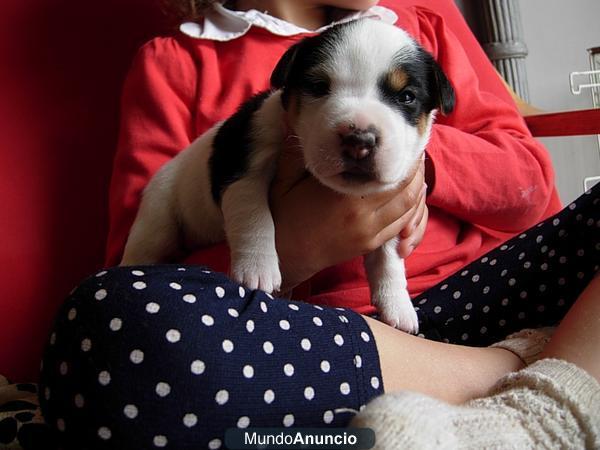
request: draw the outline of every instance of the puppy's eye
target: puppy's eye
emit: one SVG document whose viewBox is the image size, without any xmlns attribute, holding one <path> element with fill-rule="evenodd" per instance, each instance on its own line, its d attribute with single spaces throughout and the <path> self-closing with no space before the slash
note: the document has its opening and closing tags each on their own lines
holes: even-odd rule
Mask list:
<svg viewBox="0 0 600 450">
<path fill-rule="evenodd" d="M 328 95 L 330 91 L 329 81 L 325 80 L 306 80 L 303 86 L 304 91 L 309 95 L 316 97 L 322 97 Z"/>
<path fill-rule="evenodd" d="M 414 93 L 408 90 L 404 90 L 399 93 L 397 97 L 397 101 L 402 104 L 408 105 L 412 104 L 416 101 L 416 97 Z"/>
</svg>

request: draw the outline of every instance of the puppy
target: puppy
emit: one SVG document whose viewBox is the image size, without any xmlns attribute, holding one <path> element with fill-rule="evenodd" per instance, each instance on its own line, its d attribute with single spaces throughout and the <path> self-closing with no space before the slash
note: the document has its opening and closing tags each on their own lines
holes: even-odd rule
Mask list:
<svg viewBox="0 0 600 450">
<path fill-rule="evenodd" d="M 243 104 L 233 116 L 210 129 L 158 171 L 145 189 L 140 207 L 125 248 L 122 265 L 149 264 L 170 261 L 184 248 L 196 248 L 227 239 L 231 252 L 231 274 L 234 279 L 250 288 L 272 292 L 279 290 L 281 279 L 275 243 L 275 229 L 269 206 L 269 187 L 275 172 L 277 159 L 285 138 L 282 124 L 284 114 L 301 143 L 306 169 L 327 187 L 344 194 L 363 195 L 393 189 L 409 175 L 409 170 L 422 155 L 430 134 L 435 112 L 450 113 L 454 106 L 454 92 L 448 80 L 433 58 L 401 29 L 373 19 L 364 19 L 333 27 L 320 34 L 303 40 L 289 49 L 278 63 L 271 77 L 272 90 L 258 94 Z M 407 290 L 404 262 L 397 254 L 397 239 L 393 239 L 364 257 L 373 303 L 386 323 L 411 333 L 418 332 L 418 320 Z"/>
</svg>

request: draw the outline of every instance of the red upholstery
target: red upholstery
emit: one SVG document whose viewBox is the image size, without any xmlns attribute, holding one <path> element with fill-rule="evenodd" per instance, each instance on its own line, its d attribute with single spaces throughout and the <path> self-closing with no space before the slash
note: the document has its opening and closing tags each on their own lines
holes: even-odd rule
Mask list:
<svg viewBox="0 0 600 450">
<path fill-rule="evenodd" d="M 0 254 L 0 373 L 19 381 L 36 380 L 40 356 L 54 313 L 65 296 L 77 282 L 100 267 L 102 263 L 107 225 L 107 194 L 118 123 L 118 102 L 121 84 L 134 51 L 144 41 L 165 28 L 156 0 L 108 0 L 93 3 L 77 0 L 3 0 L 0 16 L 0 160 L 2 171 L 0 178 L 0 234 L 2 241 Z M 451 0 L 396 0 L 402 4 L 421 4 L 445 16 L 450 26 L 462 40 L 481 76 L 482 87 L 496 75 L 489 65 L 481 64 L 485 56 Z"/>
<path fill-rule="evenodd" d="M 152 0 L 108 0 L 94 3 L 77 0 L 3 0 L 0 9 L 0 171 L 0 271 L 0 373 L 18 381 L 36 380 L 41 351 L 57 307 L 77 282 L 102 264 L 107 222 L 107 192 L 116 137 L 120 86 L 136 48 L 161 28 L 160 12 Z"/>
</svg>

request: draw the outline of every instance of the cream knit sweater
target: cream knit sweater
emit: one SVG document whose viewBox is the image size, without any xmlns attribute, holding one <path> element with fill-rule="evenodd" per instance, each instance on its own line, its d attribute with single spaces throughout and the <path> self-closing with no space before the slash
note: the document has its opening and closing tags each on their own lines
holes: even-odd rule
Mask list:
<svg viewBox="0 0 600 450">
<path fill-rule="evenodd" d="M 517 372 L 507 375 L 499 381 L 488 397 L 476 399 L 459 406 L 452 406 L 417 393 L 405 392 L 384 395 L 373 400 L 353 421 L 351 426 L 372 428 L 376 434 L 376 449 L 428 450 L 435 449 L 600 449 L 600 386 L 596 380 L 577 366 L 561 360 L 543 359 Z"/>
</svg>

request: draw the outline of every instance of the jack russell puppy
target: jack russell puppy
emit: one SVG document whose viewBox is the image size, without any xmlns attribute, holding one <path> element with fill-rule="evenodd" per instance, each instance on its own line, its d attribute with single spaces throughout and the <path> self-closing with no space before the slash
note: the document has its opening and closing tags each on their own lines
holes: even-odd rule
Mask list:
<svg viewBox="0 0 600 450">
<path fill-rule="evenodd" d="M 392 189 L 404 180 L 417 160 L 423 156 L 436 111 L 448 114 L 453 110 L 455 98 L 452 86 L 434 59 L 403 30 L 374 19 L 363 19 L 335 26 L 318 35 L 304 39 L 285 53 L 272 73 L 271 82 L 273 89 L 259 94 L 244 103 L 234 115 L 210 129 L 158 171 L 145 189 L 139 210 L 127 241 L 121 266 L 170 262 L 185 247 L 200 247 L 227 239 L 231 253 L 231 276 L 237 281 L 252 289 L 276 292 L 282 283 L 275 243 L 275 229 L 269 206 L 269 189 L 284 140 L 283 115 L 300 140 L 306 169 L 324 185 L 343 194 L 362 195 Z M 418 333 L 418 319 L 408 294 L 404 262 L 397 254 L 396 237 L 364 258 L 373 303 L 386 323 L 410 333 Z"/>
</svg>

